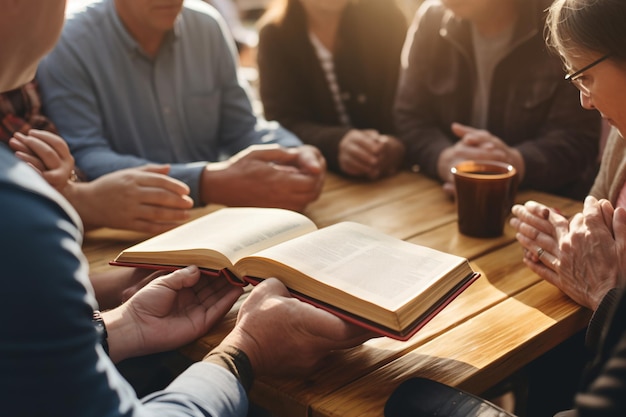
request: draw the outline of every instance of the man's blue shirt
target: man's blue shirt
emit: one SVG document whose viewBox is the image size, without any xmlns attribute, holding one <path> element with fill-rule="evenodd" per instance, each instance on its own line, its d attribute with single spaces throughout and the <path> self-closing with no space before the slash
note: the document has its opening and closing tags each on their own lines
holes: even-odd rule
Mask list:
<svg viewBox="0 0 626 417">
<path fill-rule="evenodd" d="M 186 0 L 172 31 L 167 35 L 156 57 L 148 57 L 127 30 L 116 12 L 114 0 L 100 0 L 68 16 L 60 41 L 55 48 L 41 63 L 37 76 L 41 89 L 44 111 L 57 126 L 60 134 L 68 143 L 79 168 L 91 179 L 116 170 L 152 163 L 172 163 L 170 175 L 190 185 L 192 198 L 198 203 L 200 174 L 207 162 L 220 160 L 256 143 L 278 143 L 285 146 L 295 146 L 302 144 L 294 135 L 273 122 L 268 122 L 254 114 L 246 83 L 238 79 L 236 50 L 227 28 L 216 10 L 200 0 Z"/>
<path fill-rule="evenodd" d="M 98 306 L 89 280 L 87 262 L 81 251 L 82 237 L 80 219 L 69 203 L 46 183 L 34 170 L 18 159 L 4 145 L 0 144 L 0 200 L 3 206 L 0 218 L 0 262 L 3 289 L 0 294 L 0 399 L 3 416 L 119 417 L 124 416 L 189 416 L 242 417 L 246 415 L 248 403 L 244 389 L 235 376 L 226 369 L 212 363 L 196 363 L 186 370 L 166 389 L 139 400 L 132 388 L 119 373 L 100 345 L 99 337 L 92 323 L 93 310 Z"/>
</svg>

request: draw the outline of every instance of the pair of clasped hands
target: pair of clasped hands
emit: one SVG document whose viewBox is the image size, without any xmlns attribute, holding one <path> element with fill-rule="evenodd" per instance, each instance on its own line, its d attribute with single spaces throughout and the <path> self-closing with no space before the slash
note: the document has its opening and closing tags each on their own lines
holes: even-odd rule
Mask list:
<svg viewBox="0 0 626 417">
<path fill-rule="evenodd" d="M 443 188 L 446 193 L 453 196 L 455 192 L 454 180 L 450 169 L 462 161 L 471 160 L 488 160 L 504 162 L 513 165 L 517 171 L 518 182 L 524 178 L 525 164 L 521 153 L 516 149 L 507 145 L 504 141 L 490 133 L 489 131 L 468 126 L 456 122 L 451 125 L 452 132 L 460 139 L 455 144 L 443 150 L 439 156 L 437 168 L 439 176 L 444 183 Z"/>
<path fill-rule="evenodd" d="M 393 136 L 380 134 L 377 130 L 369 129 L 361 130 L 355 129 L 350 129 L 339 142 L 338 160 L 341 171 L 349 175 L 374 180 L 393 175 L 400 169 L 403 163 L 405 148 L 401 141 Z"/>
<path fill-rule="evenodd" d="M 515 205 L 512 209 L 513 217 L 509 222 L 517 231 L 516 237 L 524 249 L 524 263 L 532 270 L 547 281 L 555 285 L 576 302 L 594 311 L 610 289 L 621 286 L 625 283 L 626 263 L 626 210 L 622 208 L 614 208 L 608 200 L 588 196 L 585 200 L 583 211 L 568 219 L 556 210 L 534 201 L 529 201 L 522 205 Z"/>
<path fill-rule="evenodd" d="M 77 210 L 87 228 L 108 227 L 152 233 L 161 233 L 188 220 L 194 203 L 189 195 L 190 189 L 186 184 L 167 175 L 170 169 L 169 165 L 159 165 L 153 164 L 116 171 L 89 182 L 69 181 L 74 168 L 74 160 L 65 141 L 57 135 L 47 131 L 30 130 L 27 135 L 17 132 L 8 144 L 18 157 L 29 164 L 41 174 L 48 183 L 67 198 Z M 311 202 L 318 198 L 322 189 L 326 168 L 325 160 L 317 149 L 307 145 L 296 148 L 283 148 L 276 145 L 253 145 L 223 162 L 207 164 L 201 182 L 201 204 L 215 203 L 219 204 L 278 207 L 301 211 Z"/>
</svg>

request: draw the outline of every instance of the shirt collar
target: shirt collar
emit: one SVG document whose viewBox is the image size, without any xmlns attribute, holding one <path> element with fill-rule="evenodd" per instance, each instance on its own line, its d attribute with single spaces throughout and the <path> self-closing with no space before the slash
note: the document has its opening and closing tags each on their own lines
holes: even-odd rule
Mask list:
<svg viewBox="0 0 626 417">
<path fill-rule="evenodd" d="M 130 52 L 136 53 L 145 56 L 145 53 L 142 47 L 128 31 L 118 14 L 116 9 L 114 0 L 107 0 L 107 16 L 111 21 L 116 34 L 126 49 Z M 173 29 L 167 33 L 161 46 L 161 49 L 174 43 L 179 38 L 181 31 L 183 9 L 175 21 Z"/>
</svg>

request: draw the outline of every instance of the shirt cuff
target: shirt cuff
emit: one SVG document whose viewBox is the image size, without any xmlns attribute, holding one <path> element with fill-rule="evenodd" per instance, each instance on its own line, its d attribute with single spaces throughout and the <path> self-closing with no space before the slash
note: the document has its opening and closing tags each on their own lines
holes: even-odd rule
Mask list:
<svg viewBox="0 0 626 417">
<path fill-rule="evenodd" d="M 172 164 L 170 168 L 169 176 L 177 179 L 187 184 L 190 189 L 190 197 L 193 199 L 195 207 L 205 206 L 200 197 L 201 193 L 200 186 L 202 174 L 208 163 L 209 162 L 202 161 L 198 162 L 183 164 Z"/>
<path fill-rule="evenodd" d="M 618 288 L 614 288 L 609 290 L 593 313 L 586 332 L 586 344 L 589 349 L 593 351 L 596 351 L 601 339 L 603 330 L 608 323 L 611 314 L 619 298 L 619 293 Z"/>
<path fill-rule="evenodd" d="M 229 346 L 222 347 L 218 347 L 205 356 L 203 361 L 220 366 L 230 371 L 240 382 L 246 391 L 247 393 L 250 389 L 254 380 L 254 373 L 249 359 L 245 352 L 235 347 Z"/>
</svg>

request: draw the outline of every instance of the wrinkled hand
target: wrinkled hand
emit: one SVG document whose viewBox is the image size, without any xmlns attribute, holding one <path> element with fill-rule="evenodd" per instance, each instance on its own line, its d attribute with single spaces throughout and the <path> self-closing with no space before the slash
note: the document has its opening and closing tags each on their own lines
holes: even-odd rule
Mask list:
<svg viewBox="0 0 626 417">
<path fill-rule="evenodd" d="M 248 206 L 275 207 L 303 211 L 307 205 L 318 198 L 321 192 L 326 170 L 325 160 L 317 148 L 307 145 L 296 148 L 284 148 L 277 145 L 254 145 L 223 162 L 208 164 L 203 174 L 201 186 L 202 201 L 206 204 L 210 202 L 232 206 Z"/>
<path fill-rule="evenodd" d="M 268 279 L 255 287 L 240 308 L 237 323 L 234 329 L 223 341 L 221 345 L 234 346 L 245 352 L 250 360 L 256 375 L 278 375 L 310 372 L 333 350 L 354 347 L 375 336 L 370 332 L 350 324 L 327 312 L 291 297 L 282 283 L 275 279 Z"/>
<path fill-rule="evenodd" d="M 17 132 L 9 141 L 10 148 L 14 151 L 16 156 L 30 165 L 39 172 L 50 185 L 62 193 L 69 181 L 75 166 L 73 157 L 66 142 L 56 134 L 46 131 L 31 129 L 27 135 Z"/>
<path fill-rule="evenodd" d="M 460 162 L 467 160 L 494 160 L 508 163 L 512 165 L 516 168 L 520 183 L 523 178 L 525 173 L 525 164 L 522 155 L 517 149 L 510 147 L 499 138 L 493 135 L 488 131 L 467 126 L 457 123 L 452 123 L 452 130 L 460 139 L 457 143 L 443 151 L 440 155 L 438 162 L 438 175 L 444 183 L 444 190 L 449 194 L 454 194 L 454 183 L 451 168 Z"/>
<path fill-rule="evenodd" d="M 76 208 L 87 227 L 107 227 L 139 231 L 154 234 L 168 230 L 188 220 L 194 202 L 189 196 L 189 187 L 181 181 L 167 176 L 170 166 L 148 165 L 143 167 L 126 169 L 113 172 L 87 183 L 72 183 L 65 193 L 67 198 Z"/>
<path fill-rule="evenodd" d="M 109 353 L 113 361 L 117 362 L 126 358 L 169 350 L 177 348 L 203 335 L 225 315 L 243 292 L 242 288 L 231 285 L 226 279 L 202 277 L 197 267 L 193 266 L 157 278 L 139 291 L 128 301 L 116 309 L 104 312 L 103 316 L 108 332 Z"/>
<path fill-rule="evenodd" d="M 512 210 L 514 216 L 509 223 L 518 231 L 516 238 L 525 249 L 525 264 L 544 279 L 554 284 L 576 302 L 588 308 L 595 310 L 606 293 L 621 282 L 626 262 L 626 213 L 623 209 L 614 210 L 610 203 L 606 200 L 599 201 L 592 197 L 586 197 L 583 212 L 577 214 L 569 221 L 563 216 L 543 205 L 530 201 L 523 205 L 515 205 Z M 540 247 L 544 251 L 538 257 Z"/>
<path fill-rule="evenodd" d="M 374 130 L 360 130 L 352 129 L 342 138 L 339 144 L 339 164 L 342 171 L 349 175 L 357 177 L 363 177 L 373 180 L 392 175 L 400 169 L 403 161 L 405 149 L 403 144 L 395 137 L 381 134 Z"/>
</svg>

